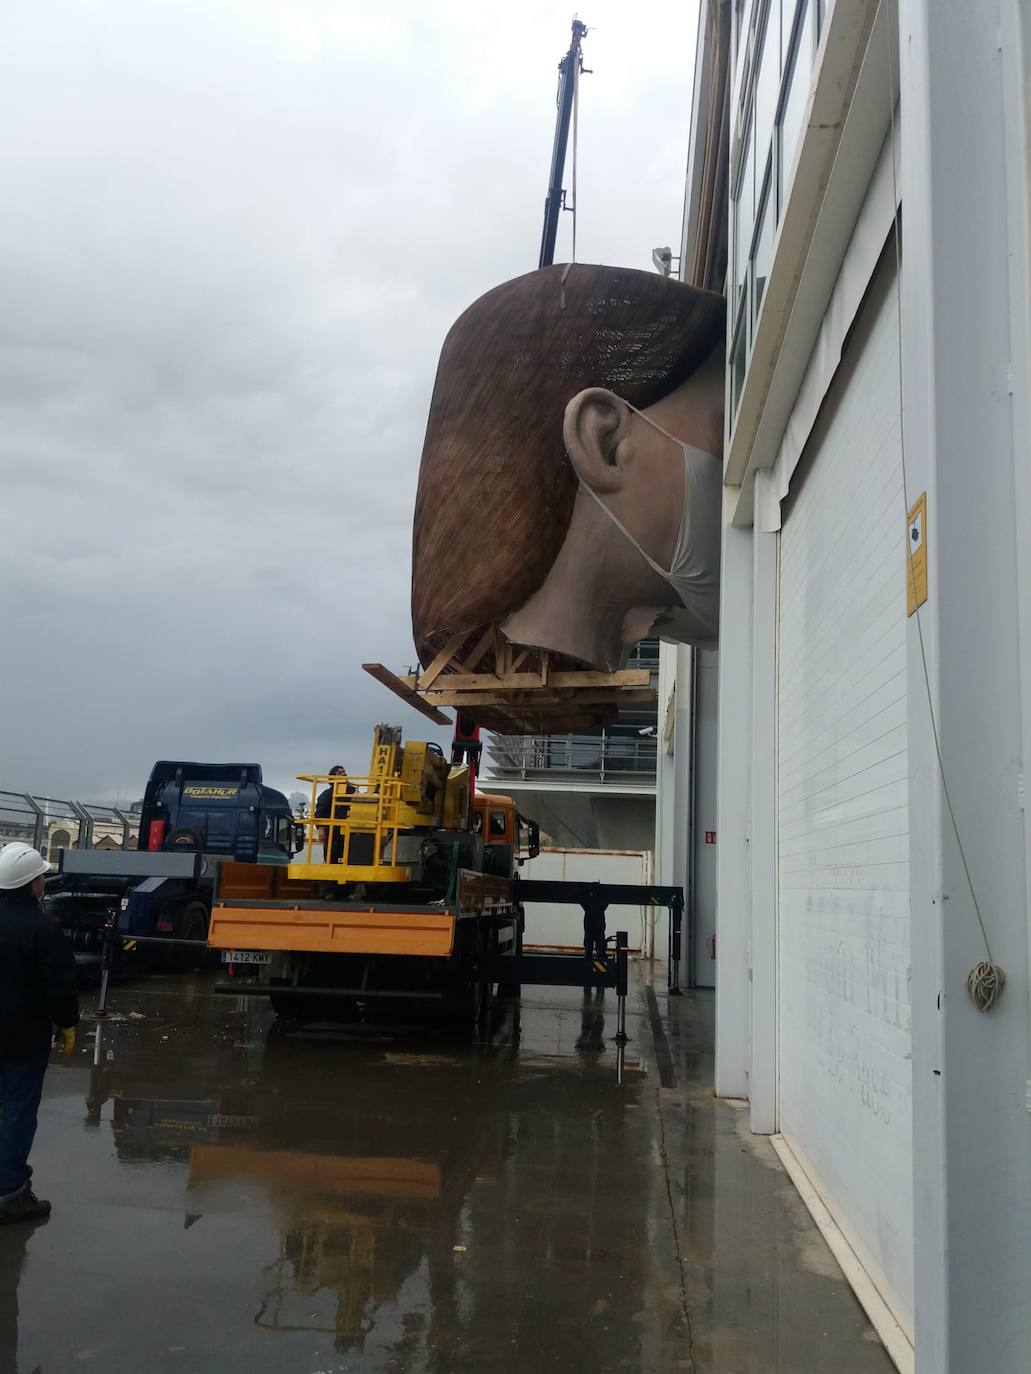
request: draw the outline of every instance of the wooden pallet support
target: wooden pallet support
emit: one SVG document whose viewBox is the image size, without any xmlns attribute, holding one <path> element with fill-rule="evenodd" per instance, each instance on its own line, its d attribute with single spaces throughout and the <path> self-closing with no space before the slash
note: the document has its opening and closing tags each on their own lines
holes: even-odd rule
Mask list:
<svg viewBox="0 0 1031 1374">
<path fill-rule="evenodd" d="M 474 640 L 469 632 L 454 632 L 424 670 L 399 676 L 380 664 L 363 664 L 364 669 L 413 708 L 438 724 L 451 723 L 441 708 L 460 709 L 491 729 L 527 733 L 547 733 L 604 724 L 620 706 L 645 704 L 656 698 L 649 669 L 622 669 L 609 672 L 569 666 L 569 661 L 558 660 L 547 650 L 512 645 L 495 624 L 484 628 Z"/>
</svg>

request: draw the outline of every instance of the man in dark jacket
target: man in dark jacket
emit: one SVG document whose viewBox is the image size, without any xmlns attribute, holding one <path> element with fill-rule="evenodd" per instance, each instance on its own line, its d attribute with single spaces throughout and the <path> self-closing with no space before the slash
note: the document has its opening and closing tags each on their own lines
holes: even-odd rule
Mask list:
<svg viewBox="0 0 1031 1374">
<path fill-rule="evenodd" d="M 357 789 L 347 781 L 346 769 L 341 765 L 335 765 L 329 771 L 328 776 L 338 780 L 321 791 L 316 802 L 315 819 L 326 819 L 345 820 L 349 814 L 350 807 L 339 799 L 339 789 L 343 784 L 347 795 L 353 795 Z M 330 844 L 330 827 L 319 827 L 319 835 L 323 848 L 325 862 L 339 862 L 343 857 L 344 837 L 338 830 L 334 830 Z M 338 793 L 338 800 L 334 806 L 334 792 Z"/>
<path fill-rule="evenodd" d="M 50 1214 L 51 1203 L 36 1198 L 30 1187 L 32 1170 L 27 1161 L 36 1131 L 38 1109 L 54 1026 L 62 1030 L 66 1052 L 70 1052 L 79 1015 L 74 956 L 59 927 L 40 909 L 49 865 L 32 846 L 17 842 L 0 848 L 0 1223 L 41 1220 Z"/>
<path fill-rule="evenodd" d="M 581 901 L 584 913 L 584 956 L 590 961 L 595 972 L 604 973 L 607 969 L 606 938 L 606 913 L 608 904 L 602 896 L 599 881 L 591 882 L 587 895 Z"/>
</svg>

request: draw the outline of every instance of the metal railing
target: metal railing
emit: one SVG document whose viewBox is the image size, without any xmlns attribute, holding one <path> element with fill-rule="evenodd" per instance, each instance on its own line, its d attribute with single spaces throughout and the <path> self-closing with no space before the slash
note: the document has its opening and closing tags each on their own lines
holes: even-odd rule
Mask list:
<svg viewBox="0 0 1031 1374">
<path fill-rule="evenodd" d="M 556 735 L 492 736 L 487 743 L 492 776 L 498 779 L 518 777 L 523 779 L 548 774 L 565 773 L 605 780 L 607 776 L 644 781 L 654 779 L 657 765 L 657 741 L 652 736 L 602 733 L 598 736 L 578 734 Z"/>
<path fill-rule="evenodd" d="M 298 854 L 296 862 L 311 865 L 318 862 L 312 857 L 315 843 L 323 844 L 323 863 L 350 861 L 350 836 L 355 833 L 373 836 L 368 867 L 396 867 L 399 834 L 403 828 L 398 818 L 405 787 L 400 777 L 385 775 L 340 778 L 332 775 L 298 775 L 298 780 L 310 785 L 309 815 L 296 823 L 305 828 L 306 838 L 302 859 Z M 316 816 L 319 793 L 328 786 L 334 789 L 329 816 Z M 348 808 L 344 817 L 336 816 L 337 808 Z M 333 857 L 339 848 L 339 857 Z"/>
<path fill-rule="evenodd" d="M 639 642 L 630 653 L 626 664 L 626 668 L 648 668 L 653 672 L 658 672 L 660 641 L 656 638 L 649 638 Z"/>
<path fill-rule="evenodd" d="M 52 861 L 61 849 L 115 848 L 124 850 L 134 847 L 139 833 L 139 816 L 124 812 L 116 807 L 67 799 L 58 799 L 31 794 L 0 790 L 0 845 L 20 841 L 31 844 Z"/>
</svg>

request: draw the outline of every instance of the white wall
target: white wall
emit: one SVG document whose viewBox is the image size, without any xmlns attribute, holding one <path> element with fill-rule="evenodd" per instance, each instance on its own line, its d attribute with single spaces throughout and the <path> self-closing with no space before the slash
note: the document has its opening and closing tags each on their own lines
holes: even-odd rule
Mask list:
<svg viewBox="0 0 1031 1374">
<path fill-rule="evenodd" d="M 647 885 L 652 883 L 652 854 L 648 851 L 614 851 L 571 849 L 542 849 L 541 854 L 523 865 L 521 877 L 536 880 L 617 883 Z M 583 949 L 583 910 L 578 904 L 526 903 L 526 924 L 524 944 L 527 949 L 541 948 Z M 665 915 L 663 909 L 644 907 L 610 906 L 606 917 L 608 934 L 613 935 L 620 929 L 627 930 L 631 949 L 649 952 L 651 926 L 659 918 L 657 955 L 665 957 Z"/>
<path fill-rule="evenodd" d="M 676 813 L 676 772 L 682 765 L 676 746 L 676 711 L 679 693 L 677 688 L 678 646 L 660 641 L 657 689 L 657 740 L 654 853 L 656 881 L 663 885 L 673 885 L 677 849 L 684 833 L 684 819 Z"/>
<path fill-rule="evenodd" d="M 717 812 L 718 674 L 719 657 L 717 651 L 697 652 L 694 701 L 693 798 L 693 870 L 691 878 L 695 947 L 695 966 L 696 984 L 701 987 L 715 987 L 716 965 L 714 956 L 716 930 L 718 825 Z M 708 841 L 706 835 L 715 835 L 715 842 Z"/>
<path fill-rule="evenodd" d="M 660 646 L 659 704 L 659 747 L 656 818 L 656 881 L 665 885 L 680 885 L 685 891 L 687 919 L 692 923 L 695 984 L 712 989 L 716 981 L 715 955 L 718 839 L 717 774 L 718 652 L 664 644 Z M 683 955 L 686 962 L 690 954 L 685 943 Z M 682 983 L 688 982 L 685 968 Z"/>
<path fill-rule="evenodd" d="M 753 567 L 751 530 L 731 527 L 725 513 L 721 555 L 720 645 L 718 676 L 717 920 L 715 1080 L 717 1095 L 746 1098 L 749 1094 L 749 1051 L 751 1028 L 750 931 L 751 925 L 750 853 L 749 849 L 752 728 L 752 589 Z M 733 495 L 725 488 L 724 511 L 732 507 Z"/>
</svg>

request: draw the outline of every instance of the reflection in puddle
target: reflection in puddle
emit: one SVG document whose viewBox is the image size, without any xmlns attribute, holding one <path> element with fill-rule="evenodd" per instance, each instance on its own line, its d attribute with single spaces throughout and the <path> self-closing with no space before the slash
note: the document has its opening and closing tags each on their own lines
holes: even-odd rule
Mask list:
<svg viewBox="0 0 1031 1374">
<path fill-rule="evenodd" d="M 119 1161 L 187 1165 L 184 1224 L 188 1229 L 238 1210 L 265 1219 L 275 1233 L 275 1260 L 254 1267 L 260 1291 L 253 1324 L 265 1331 L 330 1335 L 335 1352 L 366 1352 L 380 1342 L 391 1349 L 433 1342 L 450 1323 L 483 1321 L 470 1274 L 484 1279 L 496 1258 L 490 1233 L 502 1234 L 529 1207 L 536 1217 L 540 1202 L 523 1194 L 517 1166 L 528 1145 L 563 1159 L 571 1073 L 596 1119 L 625 1063 L 606 1038 L 605 1006 L 588 993 L 579 1012 L 579 1035 L 562 1058 L 521 1053 L 521 1003 L 499 1003 L 489 1037 L 459 1045 L 443 1036 L 391 1036 L 381 1028 L 327 1027 L 299 1033 L 273 1026 L 262 1036 L 254 1026 L 214 1040 L 165 1028 L 98 1027 L 85 1114 L 88 1126 L 109 1122 Z M 575 1263 L 610 1253 L 603 1247 L 565 1245 L 545 1227 L 548 1262 Z M 597 1159 L 600 1135 L 596 1125 L 589 1134 L 590 1174 L 601 1184 L 605 1174 Z M 561 1110 L 528 1130 L 522 1115 L 530 1108 L 535 1117 L 551 1098 Z M 477 1183 L 490 1200 L 487 1209 L 476 1195 Z"/>
</svg>

